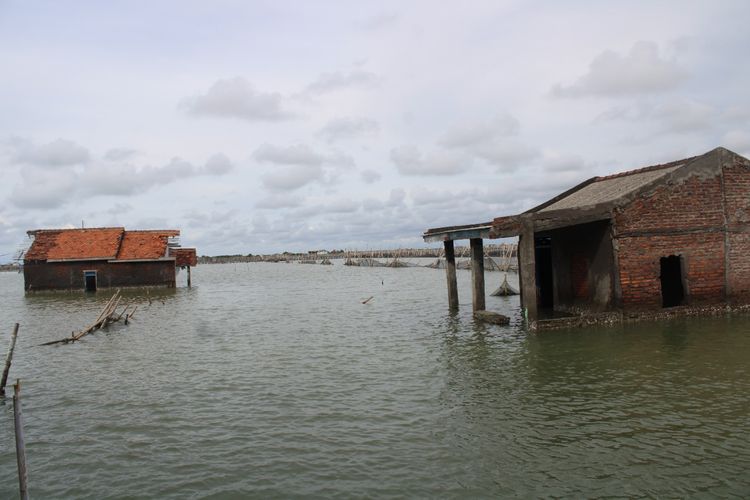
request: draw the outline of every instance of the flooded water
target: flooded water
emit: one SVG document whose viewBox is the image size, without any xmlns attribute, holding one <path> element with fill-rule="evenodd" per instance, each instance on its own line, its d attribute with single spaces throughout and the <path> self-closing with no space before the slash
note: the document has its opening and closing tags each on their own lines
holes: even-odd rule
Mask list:
<svg viewBox="0 0 750 500">
<path fill-rule="evenodd" d="M 140 306 L 131 325 L 116 325 L 71 345 L 35 347 L 89 325 L 109 297 L 109 292 L 24 295 L 22 275 L 0 272 L 0 353 L 4 358 L 13 322 L 22 323 L 10 379 L 21 378 L 31 496 L 38 498 L 328 498 L 685 497 L 750 497 L 750 316 L 740 316 L 529 334 L 519 326 L 517 298 L 487 297 L 488 309 L 512 315 L 511 326 L 481 326 L 471 319 L 470 272 L 459 271 L 460 313 L 448 314 L 444 271 L 332 266 L 289 264 L 204 265 L 193 270 L 193 289 L 124 292 L 126 299 Z M 11 401 L 0 402 L 0 498 L 15 498 L 17 490 Z M 502 273 L 487 273 L 488 292 L 500 283 Z"/>
</svg>

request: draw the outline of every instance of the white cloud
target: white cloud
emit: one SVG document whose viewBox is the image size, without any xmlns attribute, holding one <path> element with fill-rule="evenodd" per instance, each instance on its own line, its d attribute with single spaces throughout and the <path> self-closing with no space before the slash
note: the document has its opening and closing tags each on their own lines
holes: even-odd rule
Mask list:
<svg viewBox="0 0 750 500">
<path fill-rule="evenodd" d="M 28 209 L 53 209 L 75 200 L 77 187 L 76 178 L 63 170 L 43 170 L 37 167 L 30 166 L 21 170 L 22 183 L 15 186 L 8 200 L 19 208 Z"/>
<path fill-rule="evenodd" d="M 43 167 L 55 167 L 84 164 L 90 159 L 89 151 L 85 148 L 72 141 L 64 139 L 57 139 L 47 144 L 37 145 L 26 139 L 18 138 L 14 138 L 9 141 L 9 145 L 12 151 L 11 162 L 19 164 L 33 165 Z"/>
<path fill-rule="evenodd" d="M 375 135 L 379 130 L 379 125 L 375 120 L 364 117 L 343 117 L 331 120 L 322 128 L 321 128 L 317 134 L 330 143 L 340 140 Z"/>
<path fill-rule="evenodd" d="M 708 131 L 719 119 L 720 113 L 712 106 L 692 99 L 675 98 L 658 101 L 655 105 L 649 102 L 639 102 L 633 105 L 612 107 L 599 115 L 594 122 L 621 121 L 655 125 L 655 133 L 664 134 L 672 133 L 679 134 Z"/>
<path fill-rule="evenodd" d="M 253 154 L 254 159 L 260 162 L 284 165 L 299 165 L 318 166 L 323 163 L 324 157 L 312 150 L 309 146 L 302 144 L 287 146 L 278 146 L 267 143 L 263 143 Z"/>
<path fill-rule="evenodd" d="M 22 208 L 51 209 L 79 201 L 82 197 L 105 196 L 127 196 L 145 192 L 153 188 L 198 176 L 217 176 L 225 174 L 231 167 L 231 161 L 221 153 L 211 157 L 204 166 L 198 167 L 178 157 L 159 167 L 147 165 L 139 167 L 129 163 L 100 161 L 90 161 L 82 166 L 64 165 L 52 170 L 30 165 L 20 170 L 21 182 L 15 186 L 9 199 L 16 206 Z"/>
<path fill-rule="evenodd" d="M 463 124 L 446 132 L 439 141 L 440 145 L 453 150 L 462 151 L 465 155 L 483 160 L 501 170 L 513 170 L 539 156 L 537 149 L 521 142 L 512 137 L 519 134 L 520 126 L 519 121 L 510 114 L 498 114 L 490 120 Z"/>
<path fill-rule="evenodd" d="M 606 50 L 593 59 L 589 67 L 589 71 L 572 84 L 567 86 L 557 85 L 553 87 L 552 94 L 557 97 L 609 96 L 624 96 L 667 91 L 673 89 L 686 78 L 686 73 L 674 62 L 661 57 L 656 42 L 640 41 L 633 46 L 628 54 L 622 55 L 611 50 Z"/>
<path fill-rule="evenodd" d="M 343 72 L 335 72 L 323 73 L 312 83 L 308 85 L 306 90 L 310 93 L 315 94 L 323 94 L 343 89 L 352 88 L 370 88 L 377 85 L 380 80 L 376 74 L 366 71 L 357 69 L 347 73 Z"/>
<path fill-rule="evenodd" d="M 740 154 L 746 155 L 750 155 L 750 131 L 745 129 L 741 130 L 732 130 L 726 133 L 721 139 L 722 143 L 721 145 Z"/>
<path fill-rule="evenodd" d="M 512 171 L 535 160 L 540 154 L 537 149 L 517 141 L 497 141 L 489 143 L 478 145 L 472 150 L 475 155 L 485 160 L 502 171 Z"/>
<path fill-rule="evenodd" d="M 299 207 L 302 201 L 301 197 L 295 195 L 283 194 L 273 194 L 258 201 L 255 205 L 257 208 L 264 209 L 275 209 Z"/>
<path fill-rule="evenodd" d="M 117 161 L 124 161 L 132 159 L 137 153 L 137 151 L 133 149 L 125 148 L 114 148 L 107 151 L 104 156 L 104 160 Z"/>
<path fill-rule="evenodd" d="M 322 154 L 315 151 L 309 146 L 302 144 L 287 146 L 280 146 L 264 143 L 253 153 L 253 157 L 256 161 L 273 166 L 273 170 L 268 171 L 261 176 L 262 184 L 267 188 L 274 191 L 289 191 L 298 189 L 314 182 L 325 184 L 332 183 L 338 175 L 341 168 L 346 169 L 354 166 L 354 161 L 351 156 L 335 151 L 329 154 Z"/>
<path fill-rule="evenodd" d="M 282 95 L 274 92 L 260 92 L 255 89 L 252 84 L 243 78 L 237 77 L 232 79 L 219 80 L 212 85 L 206 94 L 183 99 L 180 106 L 190 114 L 198 116 L 208 116 L 240 119 L 250 121 L 277 121 L 290 118 L 291 114 L 282 109 Z"/>
<path fill-rule="evenodd" d="M 366 30 L 375 31 L 380 30 L 393 25 L 398 21 L 398 14 L 393 12 L 384 12 L 364 19 L 360 24 Z"/>
<path fill-rule="evenodd" d="M 371 184 L 381 179 L 382 175 L 378 172 L 370 169 L 366 169 L 360 173 L 361 177 L 366 184 Z"/>
<path fill-rule="evenodd" d="M 518 134 L 520 127 L 518 120 L 514 117 L 506 113 L 498 115 L 486 122 L 477 122 L 464 124 L 450 130 L 443 135 L 439 142 L 443 146 L 451 148 L 466 148 L 488 143 L 504 137 L 508 137 Z"/>
<path fill-rule="evenodd" d="M 288 191 L 295 190 L 316 181 L 323 182 L 325 174 L 320 165 L 301 164 L 281 167 L 273 171 L 265 173 L 261 177 L 262 182 L 265 187 L 271 190 L 280 191 Z"/>
<path fill-rule="evenodd" d="M 415 176 L 448 176 L 457 175 L 467 171 L 472 165 L 471 159 L 465 155 L 457 152 L 441 150 L 436 150 L 424 156 L 415 145 L 402 145 L 391 150 L 390 157 L 397 169 L 402 175 Z"/>
<path fill-rule="evenodd" d="M 233 165 L 230 159 L 224 154 L 219 153 L 210 157 L 206 162 L 203 168 L 200 172 L 209 175 L 222 175 L 227 173 L 233 169 Z"/>
</svg>

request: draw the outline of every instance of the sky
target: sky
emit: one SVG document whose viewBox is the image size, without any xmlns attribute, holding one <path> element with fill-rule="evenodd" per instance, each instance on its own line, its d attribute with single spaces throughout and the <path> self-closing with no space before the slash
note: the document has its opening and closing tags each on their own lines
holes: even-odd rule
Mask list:
<svg viewBox="0 0 750 500">
<path fill-rule="evenodd" d="M 41 228 L 123 226 L 129 229 L 180 228 L 182 246 L 196 246 L 200 255 L 253 254 L 320 249 L 424 248 L 421 235 L 426 228 L 482 222 L 523 211 L 590 177 L 686 158 L 722 146 L 750 157 L 750 2 L 742 1 L 434 1 L 70 1 L 0 0 L 0 262 L 7 262 L 30 242 L 25 231 Z"/>
</svg>

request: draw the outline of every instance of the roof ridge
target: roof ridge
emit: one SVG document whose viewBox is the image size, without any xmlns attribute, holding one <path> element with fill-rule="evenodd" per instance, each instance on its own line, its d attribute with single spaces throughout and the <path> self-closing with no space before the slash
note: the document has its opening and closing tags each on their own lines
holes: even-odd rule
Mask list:
<svg viewBox="0 0 750 500">
<path fill-rule="evenodd" d="M 679 166 L 690 162 L 704 155 L 695 156 L 667 163 L 649 166 L 631 170 L 603 176 L 598 176 L 595 178 L 595 182 L 634 175 Z"/>
</svg>

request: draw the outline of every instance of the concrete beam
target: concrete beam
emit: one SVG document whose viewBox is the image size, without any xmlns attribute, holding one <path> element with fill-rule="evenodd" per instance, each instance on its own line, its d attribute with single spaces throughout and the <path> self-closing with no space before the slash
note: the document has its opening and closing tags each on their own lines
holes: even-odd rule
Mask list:
<svg viewBox="0 0 750 500">
<path fill-rule="evenodd" d="M 525 315 L 530 323 L 536 321 L 538 314 L 537 305 L 536 284 L 535 243 L 533 219 L 525 218 L 522 224 L 522 233 L 519 237 L 518 251 L 519 267 L 519 275 L 521 287 L 521 304 L 525 311 Z"/>
</svg>

